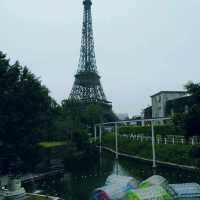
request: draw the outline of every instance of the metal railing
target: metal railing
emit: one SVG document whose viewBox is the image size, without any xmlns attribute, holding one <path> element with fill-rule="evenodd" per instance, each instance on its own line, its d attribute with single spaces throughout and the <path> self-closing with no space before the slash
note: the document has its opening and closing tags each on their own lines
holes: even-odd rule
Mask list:
<svg viewBox="0 0 200 200">
<path fill-rule="evenodd" d="M 158 135 L 158 136 L 155 137 L 155 143 L 160 144 L 166 144 L 164 145 L 171 144 L 177 144 L 194 145 L 199 145 L 200 143 L 200 137 L 195 136 L 190 138 L 188 139 L 190 140 L 186 140 L 184 136 L 168 135 L 167 135 L 163 137 Z M 134 141 L 141 142 L 150 142 L 152 141 L 152 137 L 151 136 L 147 136 L 140 134 L 120 134 L 119 137 L 126 138 Z"/>
<path fill-rule="evenodd" d="M 99 129 L 99 140 L 100 144 L 99 148 L 100 154 L 102 151 L 102 128 L 107 125 L 112 126 L 114 126 L 115 134 L 115 156 L 117 160 L 118 158 L 118 128 L 120 124 L 125 125 L 127 124 L 140 122 L 143 126 L 145 123 L 146 122 L 150 122 L 151 124 L 151 136 L 152 150 L 153 166 L 151 167 L 155 168 L 156 166 L 156 160 L 155 143 L 155 133 L 154 128 L 155 122 L 163 123 L 163 122 L 167 120 L 171 120 L 171 118 L 153 118 L 151 119 L 146 119 L 136 120 L 118 121 L 114 122 L 100 123 L 95 125 L 94 127 L 95 141 L 97 141 L 97 126 Z"/>
</svg>

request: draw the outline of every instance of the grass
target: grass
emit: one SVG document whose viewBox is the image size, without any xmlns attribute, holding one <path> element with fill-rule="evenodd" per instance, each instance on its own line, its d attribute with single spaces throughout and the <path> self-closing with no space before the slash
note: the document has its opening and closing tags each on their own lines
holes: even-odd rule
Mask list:
<svg viewBox="0 0 200 200">
<path fill-rule="evenodd" d="M 191 157 L 190 154 L 192 147 L 191 145 L 183 145 L 179 144 L 175 145 L 171 144 L 163 145 L 165 144 L 156 144 L 155 149 L 156 147 L 156 156 L 157 160 L 179 164 L 186 165 L 191 165 L 196 166 L 197 164 L 197 160 Z M 126 153 L 145 158 L 152 159 L 152 146 L 150 142 L 143 142 L 135 141 L 125 138 L 119 137 L 118 142 L 118 146 L 119 152 Z M 103 137 L 103 141 L 102 145 L 105 146 L 115 149 L 115 140 L 114 136 L 110 134 L 109 136 L 108 134 Z"/>
<path fill-rule="evenodd" d="M 47 148 L 52 148 L 64 146 L 68 143 L 61 141 L 57 142 L 42 142 L 38 144 L 40 147 Z"/>
</svg>

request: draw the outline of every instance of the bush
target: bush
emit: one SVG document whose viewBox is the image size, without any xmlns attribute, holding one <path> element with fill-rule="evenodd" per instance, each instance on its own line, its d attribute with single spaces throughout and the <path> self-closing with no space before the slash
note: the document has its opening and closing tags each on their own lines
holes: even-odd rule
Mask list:
<svg viewBox="0 0 200 200">
<path fill-rule="evenodd" d="M 191 156 L 191 148 L 195 148 L 190 145 L 178 145 L 169 144 L 165 145 L 161 144 L 156 144 L 155 149 L 156 147 L 156 159 L 160 161 L 170 162 L 185 165 L 192 165 L 197 166 L 197 162 L 198 160 Z M 123 153 L 127 153 L 132 155 L 141 157 L 149 159 L 152 159 L 152 146 L 150 142 L 140 142 L 131 140 L 123 137 L 119 137 L 118 142 L 118 146 L 119 152 Z M 115 149 L 115 139 L 113 134 L 106 134 L 105 136 L 104 134 L 102 145 L 105 146 Z M 196 152 L 199 153 L 199 151 Z"/>
<path fill-rule="evenodd" d="M 189 151 L 191 152 L 189 152 L 191 157 L 196 160 L 196 164 L 199 168 L 200 166 L 200 146 L 196 146 L 194 147 Z"/>
<path fill-rule="evenodd" d="M 127 135 L 131 134 L 138 135 L 142 134 L 148 136 L 152 135 L 151 134 L 151 126 L 124 126 L 119 128 L 119 133 L 122 134 L 129 134 Z M 174 128 L 175 127 L 171 125 L 167 125 L 159 126 L 158 125 L 154 127 L 155 133 L 157 135 L 165 136 L 168 135 L 181 135 L 181 132 L 179 132 Z"/>
<path fill-rule="evenodd" d="M 200 160 L 200 147 L 198 146 L 196 146 L 192 148 L 190 152 L 191 157 L 195 158 L 199 158 Z"/>
</svg>

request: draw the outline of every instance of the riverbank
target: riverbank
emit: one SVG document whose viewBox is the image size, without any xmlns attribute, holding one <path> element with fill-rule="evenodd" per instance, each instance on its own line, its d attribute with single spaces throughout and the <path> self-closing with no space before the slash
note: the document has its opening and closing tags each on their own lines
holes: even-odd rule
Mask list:
<svg viewBox="0 0 200 200">
<path fill-rule="evenodd" d="M 156 151 L 156 157 L 157 163 L 169 165 L 174 166 L 191 169 L 198 169 L 199 165 L 198 164 L 198 160 L 192 158 L 191 153 L 193 147 L 190 145 L 175 145 L 169 144 L 165 145 L 161 144 L 157 144 L 155 145 Z M 150 142 L 144 142 L 134 141 L 126 138 L 120 137 L 118 139 L 118 150 L 120 153 L 119 155 L 123 156 L 130 157 L 147 161 L 152 162 L 152 146 Z M 104 147 L 109 148 L 108 150 L 115 152 L 115 139 L 114 135 L 108 134 L 103 136 L 102 144 Z"/>
</svg>

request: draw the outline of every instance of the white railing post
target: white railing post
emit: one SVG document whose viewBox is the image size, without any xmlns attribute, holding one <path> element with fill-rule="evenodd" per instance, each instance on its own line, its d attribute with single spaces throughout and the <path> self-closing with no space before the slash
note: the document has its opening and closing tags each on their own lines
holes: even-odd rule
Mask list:
<svg viewBox="0 0 200 200">
<path fill-rule="evenodd" d="M 165 142 L 165 146 L 167 143 L 167 138 L 165 138 L 164 140 Z"/>
<path fill-rule="evenodd" d="M 182 144 L 184 144 L 184 139 L 182 137 L 181 142 L 182 140 Z"/>
<path fill-rule="evenodd" d="M 118 159 L 118 127 L 116 122 L 115 125 L 115 138 L 116 152 L 116 159 Z"/>
<path fill-rule="evenodd" d="M 102 153 L 102 126 L 100 124 L 99 128 L 100 140 L 100 153 Z"/>
<path fill-rule="evenodd" d="M 143 119 L 142 121 L 142 127 L 146 126 L 145 125 L 145 121 Z"/>
<path fill-rule="evenodd" d="M 192 137 L 192 145 L 194 145 L 194 137 Z"/>
<path fill-rule="evenodd" d="M 153 168 L 156 168 L 156 161 L 155 148 L 155 139 L 154 126 L 154 122 L 152 119 L 151 123 L 152 131 L 152 147 L 153 161 Z"/>
</svg>

